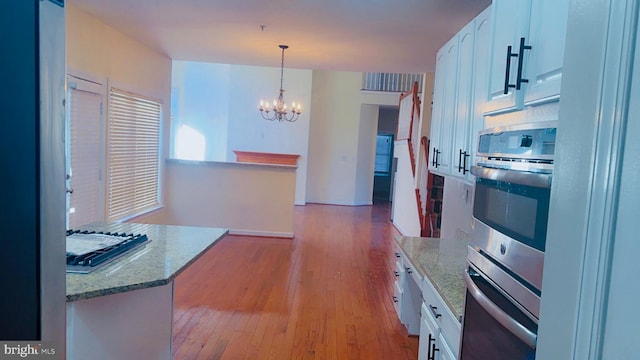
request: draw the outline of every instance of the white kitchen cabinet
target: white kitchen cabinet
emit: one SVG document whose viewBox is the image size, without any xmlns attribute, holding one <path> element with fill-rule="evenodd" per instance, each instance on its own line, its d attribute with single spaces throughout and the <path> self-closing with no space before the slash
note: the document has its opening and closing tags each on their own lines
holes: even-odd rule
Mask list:
<svg viewBox="0 0 640 360">
<path fill-rule="evenodd" d="M 492 29 L 492 8 L 489 7 L 476 17 L 474 22 L 475 28 L 474 74 L 473 95 L 473 111 L 469 144 L 471 155 L 468 162 L 469 167 L 475 163 L 475 156 L 477 151 L 478 139 L 478 133 L 485 128 L 484 115 L 484 108 L 488 100 L 486 96 L 489 82 L 489 74 L 488 70 L 491 59 Z M 466 173 L 467 179 L 473 182 L 474 178 L 470 173 Z"/>
<path fill-rule="evenodd" d="M 401 308 L 403 296 L 403 287 L 405 274 L 405 270 L 402 262 L 402 258 L 399 251 L 396 251 L 395 254 L 396 261 L 395 262 L 394 274 L 395 278 L 394 287 L 394 291 L 392 299 L 393 300 L 393 304 L 399 319 L 401 319 Z"/>
<path fill-rule="evenodd" d="M 457 35 L 459 42 L 459 57 L 457 74 L 458 80 L 458 86 L 456 100 L 456 115 L 454 124 L 452 154 L 454 163 L 450 174 L 469 182 L 473 182 L 473 177 L 470 173 L 470 168 L 474 161 L 477 141 L 477 134 L 484 126 L 483 112 L 476 111 L 477 107 L 476 102 L 481 101 L 482 97 L 475 98 L 476 89 L 487 87 L 486 71 L 482 72 L 482 68 L 488 65 L 488 53 L 487 48 L 490 44 L 491 37 L 491 9 L 487 8 L 461 30 Z M 484 77 L 476 75 L 481 73 Z"/>
<path fill-rule="evenodd" d="M 394 291 L 392 299 L 393 299 L 393 304 L 399 319 L 401 318 L 401 307 L 403 295 L 403 291 L 401 285 L 396 281 L 394 284 Z"/>
<path fill-rule="evenodd" d="M 517 56 L 519 49 L 519 42 L 521 37 L 525 36 L 529 26 L 529 19 L 531 0 L 494 0 L 492 4 L 492 13 L 493 25 L 491 51 L 491 60 L 488 68 L 489 74 L 488 89 L 484 92 L 487 97 L 485 112 L 491 112 L 499 110 L 515 110 L 518 106 L 517 95 L 521 94 L 508 84 L 516 84 L 518 60 Z M 508 92 L 505 94 L 505 87 Z"/>
<path fill-rule="evenodd" d="M 552 1 L 534 1 L 531 6 L 531 16 L 528 43 L 532 48 L 529 52 L 529 57 L 525 59 L 525 73 L 528 80 L 524 88 L 524 105 L 534 105 L 554 100 L 559 98 L 563 63 L 569 0 L 556 0 Z"/>
<path fill-rule="evenodd" d="M 429 169 L 434 172 L 442 174 L 450 174 L 452 162 L 451 149 L 453 127 L 456 110 L 455 102 L 456 98 L 457 71 L 458 61 L 458 38 L 454 37 L 438 51 L 436 62 L 436 71 L 434 85 L 433 107 L 430 140 L 430 150 Z"/>
<path fill-rule="evenodd" d="M 429 312 L 425 304 L 423 302 L 421 310 L 421 323 L 419 339 L 419 345 L 418 360 L 434 360 L 434 355 L 438 353 L 439 349 L 440 333 L 440 328 L 434 318 Z"/>
<path fill-rule="evenodd" d="M 442 360 L 457 360 L 457 358 L 453 351 L 450 347 L 445 338 L 441 335 L 440 334 L 439 341 L 440 341 L 439 346 L 439 355 L 440 355 L 439 359 Z M 437 358 L 435 356 L 434 360 Z"/>
<path fill-rule="evenodd" d="M 397 250 L 394 274 L 395 278 L 393 300 L 395 309 L 401 322 L 407 329 L 409 335 L 418 335 L 420 330 L 420 314 L 422 278 L 420 276 L 403 253 Z"/>
<path fill-rule="evenodd" d="M 406 257 L 402 256 L 403 265 L 405 270 L 404 280 L 402 290 L 402 296 L 400 312 L 400 320 L 406 327 L 409 335 L 418 335 L 420 331 L 420 309 L 422 302 L 421 287 L 422 289 L 422 280 L 419 274 Z"/>
<path fill-rule="evenodd" d="M 491 60 L 487 69 L 489 79 L 488 88 L 483 91 L 486 97 L 484 113 L 490 115 L 522 109 L 526 106 L 531 106 L 559 99 L 562 68 L 568 11 L 568 0 L 546 1 L 518 0 L 494 0 L 492 4 L 493 29 L 492 33 Z"/>
<path fill-rule="evenodd" d="M 470 132 L 470 126 L 473 114 L 473 76 L 474 54 L 474 34 L 475 22 L 471 20 L 456 36 L 458 39 L 458 49 L 459 57 L 457 73 L 458 83 L 458 90 L 456 94 L 455 111 L 453 134 L 453 142 L 451 150 L 454 164 L 450 170 L 452 175 L 459 177 L 465 178 L 469 168 L 467 164 L 470 160 L 471 150 L 469 146 Z"/>
<path fill-rule="evenodd" d="M 433 331 L 435 348 L 437 349 L 434 354 L 432 350 L 428 350 L 426 354 L 431 354 L 431 358 L 427 357 L 427 359 L 432 360 L 447 359 L 451 358 L 456 359 L 460 342 L 461 326 L 460 321 L 453 314 L 428 278 L 423 279 L 422 295 L 423 297 L 422 311 L 421 316 L 423 317 L 422 326 L 427 326 L 426 331 Z M 421 343 L 419 343 L 419 355 L 426 350 L 420 349 Z M 433 322 L 430 325 L 429 321 Z M 425 322 L 426 319 L 430 320 Z"/>
</svg>

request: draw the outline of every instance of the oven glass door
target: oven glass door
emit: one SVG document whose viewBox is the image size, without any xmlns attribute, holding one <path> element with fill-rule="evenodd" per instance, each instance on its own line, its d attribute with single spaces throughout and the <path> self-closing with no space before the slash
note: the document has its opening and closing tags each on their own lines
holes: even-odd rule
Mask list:
<svg viewBox="0 0 640 360">
<path fill-rule="evenodd" d="M 537 336 L 537 325 L 485 279 L 470 268 L 465 282 L 471 281 L 473 285 L 467 284 L 467 290 L 465 304 L 460 355 L 460 360 L 533 360 L 535 356 L 535 343 Z"/>
<path fill-rule="evenodd" d="M 550 191 L 550 189 L 511 182 L 477 177 L 475 187 L 475 196 L 473 212 L 474 217 L 492 228 L 516 240 L 541 251 L 545 250 Z"/>
</svg>

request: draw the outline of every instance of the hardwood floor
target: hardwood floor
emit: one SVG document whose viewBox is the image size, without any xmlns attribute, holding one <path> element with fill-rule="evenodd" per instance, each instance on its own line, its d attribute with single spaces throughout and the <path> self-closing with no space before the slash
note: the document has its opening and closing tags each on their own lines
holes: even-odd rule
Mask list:
<svg viewBox="0 0 640 360">
<path fill-rule="evenodd" d="M 223 239 L 175 279 L 173 359 L 383 359 L 388 360 L 417 359 L 418 338 L 407 336 L 406 329 L 400 324 L 391 300 L 393 292 L 394 238 L 399 232 L 389 223 L 389 205 L 381 205 L 354 207 L 311 204 L 295 207 L 295 239 L 286 239 L 228 236 Z"/>
</svg>

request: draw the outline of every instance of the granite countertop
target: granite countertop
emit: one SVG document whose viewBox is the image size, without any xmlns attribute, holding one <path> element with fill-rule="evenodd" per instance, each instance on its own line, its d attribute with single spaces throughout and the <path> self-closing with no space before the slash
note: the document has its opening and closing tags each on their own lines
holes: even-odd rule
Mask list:
<svg viewBox="0 0 640 360">
<path fill-rule="evenodd" d="M 414 267 L 423 278 L 428 278 L 457 319 L 461 319 L 464 307 L 465 286 L 463 276 L 466 262 L 468 242 L 460 240 L 417 237 L 404 237 L 397 238 L 400 247 Z"/>
<path fill-rule="evenodd" d="M 180 272 L 192 263 L 219 240 L 228 233 L 228 229 L 182 226 L 124 223 L 95 223 L 78 228 L 81 230 L 121 232 L 147 235 L 150 241 L 138 248 L 133 250 L 110 263 L 95 270 L 88 274 L 66 273 L 66 301 L 68 302 L 130 291 L 139 289 L 165 285 L 172 281 Z"/>
</svg>

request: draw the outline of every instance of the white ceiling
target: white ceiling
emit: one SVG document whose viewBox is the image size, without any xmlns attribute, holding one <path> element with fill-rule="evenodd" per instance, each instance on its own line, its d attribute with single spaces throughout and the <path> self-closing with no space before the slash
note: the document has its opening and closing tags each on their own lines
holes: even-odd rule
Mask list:
<svg viewBox="0 0 640 360">
<path fill-rule="evenodd" d="M 67 2 L 89 13 L 127 35 L 176 60 L 202 61 L 207 62 L 279 67 L 281 54 L 278 44 L 290 45 L 285 54 L 285 67 L 322 70 L 399 72 L 414 73 L 434 71 L 435 55 L 440 47 L 471 19 L 490 4 L 489 0 L 251 0 L 68 0 Z"/>
</svg>

